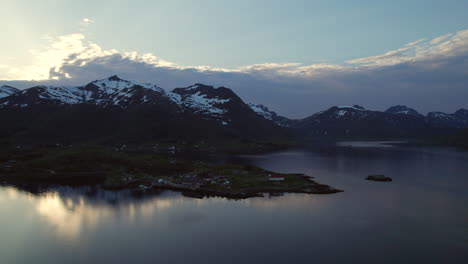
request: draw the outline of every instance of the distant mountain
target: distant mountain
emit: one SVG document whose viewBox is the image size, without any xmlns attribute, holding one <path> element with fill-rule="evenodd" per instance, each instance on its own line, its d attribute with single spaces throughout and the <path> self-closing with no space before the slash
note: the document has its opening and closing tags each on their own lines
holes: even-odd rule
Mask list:
<svg viewBox="0 0 468 264">
<path fill-rule="evenodd" d="M 4 85 L 5 86 L 0 86 L 0 98 L 3 98 L 11 95 L 15 93 L 21 91 L 18 89 L 10 86 Z"/>
<path fill-rule="evenodd" d="M 386 113 L 395 114 L 408 115 L 412 115 L 417 116 L 422 114 L 419 113 L 415 110 L 406 106 L 400 105 L 396 105 L 398 106 L 393 106 L 388 109 L 385 111 Z"/>
<path fill-rule="evenodd" d="M 462 108 L 462 109 L 457 110 L 453 115 L 458 118 L 465 120 L 468 120 L 468 110 Z"/>
<path fill-rule="evenodd" d="M 424 116 L 420 115 L 415 111 L 408 110 L 408 108 L 399 106 L 391 108 L 384 112 L 367 110 L 361 106 L 355 105 L 353 106 L 334 106 L 329 109 L 315 114 L 304 119 L 298 121 L 291 127 L 297 134 L 307 137 L 322 137 L 347 138 L 375 138 L 406 137 L 417 136 L 424 132 L 427 126 L 425 122 Z"/>
<path fill-rule="evenodd" d="M 468 128 L 468 110 L 460 109 L 453 114 L 449 114 L 441 112 L 429 112 L 427 116 L 426 115 L 426 120 L 430 127 L 437 128 L 458 128 L 456 129 L 463 128 Z"/>
<path fill-rule="evenodd" d="M 450 133 L 461 128 L 468 128 L 468 111 L 464 109 L 459 110 L 453 114 L 449 114 L 438 112 L 431 112 L 424 116 L 413 109 L 403 105 L 399 105 L 391 107 L 384 112 L 367 110 L 360 106 L 355 105 L 353 106 L 336 106 L 324 111 L 320 112 L 301 120 L 294 122 L 291 128 L 297 135 L 308 137 L 358 138 L 408 138 L 423 137 L 439 133 Z"/>
<path fill-rule="evenodd" d="M 201 84 L 197 84 L 184 88 L 177 88 L 172 91 L 165 90 L 155 85 L 123 80 L 116 76 L 112 76 L 106 79 L 94 81 L 84 86 L 68 87 L 38 86 L 17 92 L 0 99 L 0 120 L 5 121 L 0 123 L 0 137 L 20 138 L 37 142 L 50 140 L 75 142 L 90 141 L 149 141 L 164 138 L 194 139 L 207 138 L 214 139 L 219 138 L 259 140 L 288 137 L 288 132 L 284 129 L 258 115 L 231 90 L 224 87 L 217 88 Z"/>
<path fill-rule="evenodd" d="M 250 103 L 247 105 L 256 113 L 264 118 L 264 119 L 272 121 L 276 124 L 283 127 L 287 127 L 291 126 L 294 122 L 294 120 L 285 117 L 279 116 L 275 112 L 270 110 L 265 106 L 260 104 L 257 105 Z"/>
</svg>

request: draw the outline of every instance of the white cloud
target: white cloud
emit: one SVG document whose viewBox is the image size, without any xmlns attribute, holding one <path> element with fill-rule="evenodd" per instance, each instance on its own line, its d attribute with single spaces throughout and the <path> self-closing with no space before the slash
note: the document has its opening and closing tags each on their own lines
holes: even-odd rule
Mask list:
<svg viewBox="0 0 468 264">
<path fill-rule="evenodd" d="M 406 46 L 413 46 L 417 44 L 427 40 L 426 38 L 422 38 L 422 39 L 417 40 L 413 42 L 407 43 Z"/>
<path fill-rule="evenodd" d="M 446 109 L 451 103 L 454 107 L 467 106 L 461 98 L 468 97 L 468 29 L 429 40 L 422 39 L 409 43 L 403 47 L 379 55 L 349 60 L 342 64 L 320 63 L 308 65 L 296 62 L 292 63 L 267 63 L 250 65 L 237 68 L 218 68 L 207 66 L 186 66 L 164 60 L 151 53 L 123 52 L 115 50 L 104 50 L 98 44 L 87 41 L 83 33 L 66 35 L 55 38 L 47 36 L 48 44 L 44 50 L 32 51 L 33 63 L 24 67 L 7 67 L 5 73 L 0 72 L 0 79 L 36 79 L 55 79 L 57 84 L 80 84 L 117 74 L 125 78 L 155 83 L 163 87 L 171 88 L 185 86 L 198 82 L 232 87 L 244 98 L 250 101 L 268 104 L 282 113 L 292 116 L 301 116 L 333 104 L 349 104 L 380 105 L 384 102 L 398 104 L 405 103 L 418 105 L 422 108 L 432 106 L 431 110 L 444 110 L 433 106 L 440 106 L 445 95 Z M 298 103 L 287 103 L 286 98 Z"/>
<path fill-rule="evenodd" d="M 90 25 L 94 23 L 94 20 L 93 20 L 89 18 L 83 18 L 80 22 L 80 31 L 86 31 Z"/>
<path fill-rule="evenodd" d="M 375 56 L 350 60 L 347 61 L 348 64 L 361 64 L 369 66 L 388 66 L 411 62 L 420 62 L 437 59 L 443 60 L 445 58 L 452 56 L 465 55 L 468 51 L 468 30 L 460 31 L 454 34 L 449 34 L 435 38 L 432 40 L 422 39 L 408 44 L 404 47 L 396 50 L 390 51 L 384 54 Z"/>
<path fill-rule="evenodd" d="M 141 54 L 134 52 L 120 52 L 116 50 L 103 50 L 98 44 L 87 41 L 83 33 L 71 34 L 57 37 L 43 36 L 49 43 L 43 50 L 30 50 L 33 57 L 33 63 L 24 67 L 9 67 L 3 64 L 1 68 L 8 68 L 7 74 L 0 75 L 0 79 L 34 79 L 63 78 L 65 74 L 64 69 L 72 67 L 83 67 L 91 62 L 110 67 L 109 63 L 110 56 L 118 54 L 122 61 L 118 65 L 122 66 L 128 62 L 145 64 L 149 68 L 153 67 L 177 70 L 187 70 L 196 72 L 225 73 L 244 73 L 266 78 L 286 76 L 295 76 L 299 78 L 315 78 L 323 74 L 346 71 L 353 72 L 366 69 L 370 67 L 380 67 L 396 65 L 404 63 L 414 63 L 436 58 L 441 59 L 448 56 L 454 56 L 468 53 L 468 29 L 454 34 L 449 34 L 430 40 L 422 39 L 409 43 L 404 47 L 374 56 L 349 60 L 342 64 L 332 64 L 322 63 L 307 65 L 300 63 L 267 63 L 250 65 L 232 69 L 218 68 L 207 66 L 185 66 L 164 60 L 151 53 Z M 82 23 L 92 23 L 91 19 L 84 17 Z M 54 72 L 53 76 L 49 76 L 49 72 Z M 115 71 L 117 66 L 112 66 Z"/>
<path fill-rule="evenodd" d="M 452 34 L 448 34 L 441 36 L 437 37 L 432 40 L 431 40 L 430 44 L 433 44 L 434 45 L 439 43 L 443 41 L 452 36 Z"/>
</svg>

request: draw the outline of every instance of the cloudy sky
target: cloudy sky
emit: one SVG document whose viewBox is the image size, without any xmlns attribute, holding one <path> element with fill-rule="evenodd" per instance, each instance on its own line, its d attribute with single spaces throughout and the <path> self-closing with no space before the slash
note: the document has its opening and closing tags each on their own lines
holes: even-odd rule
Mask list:
<svg viewBox="0 0 468 264">
<path fill-rule="evenodd" d="M 265 104 L 280 114 L 295 118 L 303 117 L 334 105 L 360 104 L 369 109 L 383 110 L 392 105 L 403 104 L 411 106 L 424 113 L 428 111 L 441 111 L 452 112 L 461 107 L 468 108 L 468 1 L 401 0 L 389 1 L 367 0 L 352 1 L 324 0 L 241 0 L 233 1 L 211 0 L 130 1 L 120 0 L 107 1 L 31 0 L 1 0 L 2 15 L 0 61 L 0 83 L 24 89 L 39 83 L 55 85 L 79 85 L 116 74 L 123 78 L 154 83 L 166 89 L 188 86 L 197 82 L 232 88 L 246 101 Z"/>
</svg>

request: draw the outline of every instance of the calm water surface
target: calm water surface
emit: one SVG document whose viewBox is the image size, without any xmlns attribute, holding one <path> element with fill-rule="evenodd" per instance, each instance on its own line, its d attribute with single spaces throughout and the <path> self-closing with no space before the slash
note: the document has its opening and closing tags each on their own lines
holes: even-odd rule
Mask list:
<svg viewBox="0 0 468 264">
<path fill-rule="evenodd" d="M 171 191 L 133 191 L 109 192 L 90 187 L 22 187 L 0 186 L 0 263 L 242 263 L 468 263 L 468 152 L 445 148 L 384 147 L 359 143 L 353 147 L 345 146 L 332 151 L 292 150 L 260 155 L 233 157 L 229 161 L 246 163 L 281 172 L 302 172 L 315 177 L 317 181 L 345 190 L 345 192 L 332 195 L 309 195 L 295 194 L 235 201 L 218 198 L 192 199 Z M 395 180 L 390 183 L 364 181 L 367 174 L 386 174 Z"/>
</svg>

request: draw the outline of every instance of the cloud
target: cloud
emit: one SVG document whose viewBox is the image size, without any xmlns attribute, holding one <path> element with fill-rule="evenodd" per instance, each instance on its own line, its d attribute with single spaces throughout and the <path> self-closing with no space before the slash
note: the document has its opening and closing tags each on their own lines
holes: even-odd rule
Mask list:
<svg viewBox="0 0 468 264">
<path fill-rule="evenodd" d="M 417 40 L 406 44 L 406 46 L 413 46 L 417 44 L 427 40 L 426 38 L 422 38 L 422 39 Z"/>
<path fill-rule="evenodd" d="M 93 20 L 89 18 L 83 18 L 80 22 L 80 31 L 87 31 L 88 27 L 95 22 L 93 21 L 95 20 Z"/>
<path fill-rule="evenodd" d="M 451 34 L 447 34 L 442 36 L 437 37 L 432 40 L 431 40 L 430 44 L 433 44 L 434 45 L 439 43 L 447 39 L 453 35 Z"/>
<path fill-rule="evenodd" d="M 142 54 L 135 52 L 123 52 L 115 50 L 104 50 L 97 44 L 86 40 L 84 33 L 73 34 L 48 39 L 49 43 L 46 49 L 39 51 L 33 51 L 34 63 L 22 68 L 9 68 L 0 78 L 7 79 L 42 79 L 51 84 L 80 84 L 117 74 L 124 78 L 154 83 L 166 88 L 183 87 L 198 82 L 233 88 L 245 100 L 268 105 L 281 114 L 292 117 L 302 117 L 336 104 L 362 104 L 370 108 L 381 109 L 396 104 L 408 104 L 423 111 L 433 110 L 452 111 L 459 107 L 468 107 L 464 98 L 468 98 L 468 29 L 435 38 L 431 40 L 422 39 L 409 43 L 403 47 L 379 55 L 349 60 L 341 64 L 320 63 L 307 65 L 298 62 L 254 64 L 237 68 L 218 68 L 207 66 L 187 66 L 164 60 L 153 54 Z"/>
<path fill-rule="evenodd" d="M 435 38 L 432 40 L 422 39 L 408 44 L 404 47 L 399 49 L 387 52 L 385 54 L 363 58 L 355 59 L 347 61 L 348 64 L 361 64 L 371 66 L 379 66 L 394 65 L 411 62 L 417 63 L 427 61 L 442 60 L 449 57 L 464 55 L 468 54 L 468 29 L 454 34 L 449 34 Z"/>
</svg>

